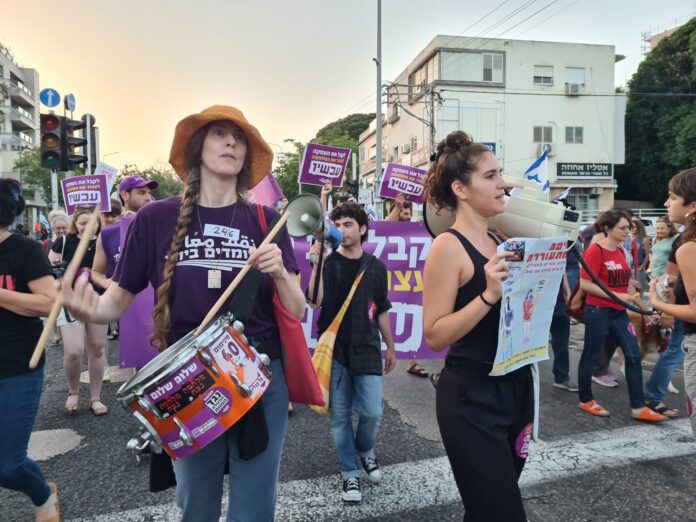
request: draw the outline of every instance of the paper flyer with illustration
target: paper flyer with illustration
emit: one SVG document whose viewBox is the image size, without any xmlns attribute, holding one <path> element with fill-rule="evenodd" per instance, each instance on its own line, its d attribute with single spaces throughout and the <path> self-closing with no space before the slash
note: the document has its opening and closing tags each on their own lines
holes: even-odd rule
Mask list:
<svg viewBox="0 0 696 522">
<path fill-rule="evenodd" d="M 567 251 L 567 236 L 549 238 L 512 238 L 498 246 L 498 252 L 509 251 L 515 254 L 506 261 L 509 266 L 509 277 L 504 283 L 500 317 L 498 346 L 491 376 L 505 375 L 525 365 L 548 359 L 548 341 L 552 317 L 563 275 L 565 271 Z"/>
</svg>

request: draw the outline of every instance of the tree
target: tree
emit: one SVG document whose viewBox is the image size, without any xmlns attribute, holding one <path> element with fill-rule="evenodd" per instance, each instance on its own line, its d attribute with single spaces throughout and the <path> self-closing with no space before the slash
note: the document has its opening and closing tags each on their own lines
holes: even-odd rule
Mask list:
<svg viewBox="0 0 696 522">
<path fill-rule="evenodd" d="M 124 178 L 129 176 L 138 175 L 148 180 L 153 180 L 159 182 L 159 187 L 151 193 L 158 200 L 166 199 L 181 194 L 185 185 L 179 178 L 170 166 L 160 164 L 154 165 L 142 170 L 133 164 L 126 164 L 119 172 L 114 184 L 115 190 L 118 185 Z"/>
<path fill-rule="evenodd" d="M 667 181 L 678 171 L 696 165 L 696 100 L 693 96 L 696 90 L 696 18 L 694 18 L 663 40 L 648 54 L 628 84 L 628 98 L 625 123 L 626 133 L 626 165 L 617 169 L 618 197 L 624 199 L 640 199 L 658 204 L 664 201 L 667 193 Z"/>
<path fill-rule="evenodd" d="M 40 150 L 36 147 L 35 149 L 22 151 L 14 166 L 14 170 L 20 173 L 20 178 L 24 189 L 30 191 L 40 191 L 46 201 L 51 202 L 51 170 L 41 166 L 40 155 Z M 58 172 L 58 203 L 60 207 L 64 207 L 63 197 L 60 182 L 65 176 L 65 172 Z"/>
<path fill-rule="evenodd" d="M 345 148 L 350 148 L 357 156 L 357 147 L 360 134 L 366 130 L 374 118 L 375 114 L 360 114 L 356 113 L 335 121 L 323 127 L 311 141 L 313 143 Z M 297 181 L 299 174 L 300 163 L 304 154 L 305 144 L 292 139 L 286 139 L 285 143 L 292 147 L 292 152 L 284 153 L 284 159 L 276 169 L 275 174 L 277 180 L 286 197 L 290 199 L 299 193 Z M 320 187 L 304 185 L 302 189 L 304 193 L 308 192 L 319 195 Z M 349 169 L 352 167 L 349 162 Z"/>
</svg>

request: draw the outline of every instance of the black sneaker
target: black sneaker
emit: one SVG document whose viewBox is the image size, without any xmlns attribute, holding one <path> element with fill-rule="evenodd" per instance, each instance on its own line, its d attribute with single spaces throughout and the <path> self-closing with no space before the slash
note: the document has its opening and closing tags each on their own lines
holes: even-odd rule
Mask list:
<svg viewBox="0 0 696 522">
<path fill-rule="evenodd" d="M 361 489 L 360 482 L 359 478 L 355 477 L 351 477 L 343 481 L 342 495 L 342 499 L 347 502 L 361 502 Z"/>
<path fill-rule="evenodd" d="M 571 392 L 577 392 L 579 389 L 578 384 L 573 381 L 570 378 L 564 382 L 560 383 L 556 382 L 553 383 L 553 386 L 557 388 L 564 389 Z"/>
<path fill-rule="evenodd" d="M 360 458 L 361 463 L 367 475 L 368 479 L 372 484 L 376 484 L 380 482 L 381 478 L 381 473 L 378 461 L 377 461 L 376 457 L 372 457 Z"/>
</svg>

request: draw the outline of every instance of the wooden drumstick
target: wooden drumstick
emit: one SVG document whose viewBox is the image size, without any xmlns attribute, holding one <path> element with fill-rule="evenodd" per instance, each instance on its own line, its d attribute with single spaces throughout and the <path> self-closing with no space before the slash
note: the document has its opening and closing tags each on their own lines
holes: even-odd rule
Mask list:
<svg viewBox="0 0 696 522">
<path fill-rule="evenodd" d="M 252 265 L 246 264 L 237 275 L 213 306 L 195 331 L 193 336 L 198 336 L 203 330 L 208 323 L 216 314 L 250 269 Z M 288 219 L 291 213 L 286 210 L 282 215 L 274 227 L 272 228 L 258 248 L 258 249 L 270 243 Z"/>
<path fill-rule="evenodd" d="M 50 313 L 44 325 L 44 328 L 35 348 L 29 364 L 29 369 L 35 369 L 39 362 L 44 351 L 49 335 L 53 330 L 55 326 L 56 320 L 62 306 L 62 299 L 60 293 L 56 298 Z M 76 273 L 89 245 L 89 242 L 97 230 L 98 224 L 98 216 L 101 208 L 97 204 L 86 226 L 74 255 L 68 267 L 74 266 Z"/>
</svg>

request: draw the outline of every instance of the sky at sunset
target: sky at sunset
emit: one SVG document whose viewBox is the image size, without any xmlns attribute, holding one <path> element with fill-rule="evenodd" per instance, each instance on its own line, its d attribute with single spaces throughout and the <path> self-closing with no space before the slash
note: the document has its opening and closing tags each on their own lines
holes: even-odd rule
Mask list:
<svg viewBox="0 0 696 522">
<path fill-rule="evenodd" d="M 309 141 L 323 125 L 354 112 L 375 112 L 376 0 L 264 0 L 257 1 L 219 0 L 120 0 L 116 1 L 88 0 L 35 1 L 0 0 L 0 42 L 10 48 L 19 64 L 38 70 L 42 87 L 53 87 L 62 95 L 73 92 L 77 101 L 76 116 L 90 111 L 100 127 L 101 153 L 111 165 L 135 164 L 142 168 L 167 161 L 175 124 L 183 117 L 216 103 L 238 106 L 279 153 L 286 138 Z M 633 74 L 641 58 L 641 32 L 685 22 L 695 13 L 694 0 L 538 0 L 505 23 L 491 29 L 483 36 L 616 45 L 616 52 L 628 57 L 616 66 L 616 85 L 622 85 Z M 485 2 L 443 0 L 382 0 L 382 29 L 383 81 L 394 79 L 436 34 L 458 35 L 504 0 Z M 492 15 L 463 34 L 474 37 L 526 2 L 522 0 L 509 0 Z"/>
</svg>

